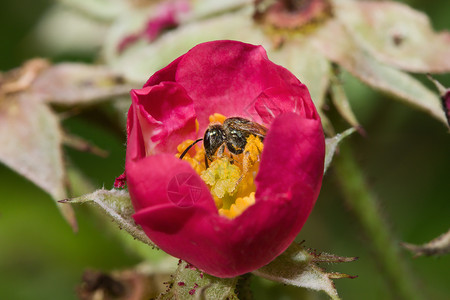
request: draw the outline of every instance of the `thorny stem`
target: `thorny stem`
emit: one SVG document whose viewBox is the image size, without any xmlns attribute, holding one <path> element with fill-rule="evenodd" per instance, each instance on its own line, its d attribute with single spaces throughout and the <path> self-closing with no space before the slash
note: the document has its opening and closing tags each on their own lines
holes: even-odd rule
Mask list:
<svg viewBox="0 0 450 300">
<path fill-rule="evenodd" d="M 399 250 L 390 233 L 388 227 L 380 214 L 375 197 L 371 192 L 365 180 L 361 170 L 355 161 L 351 148 L 344 142 L 340 147 L 340 153 L 336 159 L 334 167 L 337 179 L 341 188 L 345 203 L 349 206 L 359 222 L 371 245 L 370 246 L 387 282 L 390 286 L 393 294 L 393 298 L 398 299 L 413 300 L 422 298 L 417 291 L 405 263 L 400 255 Z"/>
<path fill-rule="evenodd" d="M 236 292 L 239 298 L 239 300 L 249 300 L 253 299 L 253 297 L 250 284 L 253 276 L 250 272 L 241 276 L 239 276 L 236 287 Z"/>
</svg>

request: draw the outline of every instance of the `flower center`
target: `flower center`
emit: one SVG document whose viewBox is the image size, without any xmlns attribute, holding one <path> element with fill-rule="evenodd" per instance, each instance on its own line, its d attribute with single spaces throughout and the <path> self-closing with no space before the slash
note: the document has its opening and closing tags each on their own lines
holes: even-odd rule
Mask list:
<svg viewBox="0 0 450 300">
<path fill-rule="evenodd" d="M 205 159 L 206 154 L 205 149 L 197 144 L 190 149 L 183 155 L 182 159 L 190 163 L 193 168 L 200 176 L 209 187 L 220 215 L 225 216 L 231 219 L 236 217 L 241 214 L 244 210 L 255 203 L 255 193 L 256 187 L 254 183 L 254 179 L 259 169 L 260 155 L 263 149 L 263 144 L 260 138 L 252 134 L 247 137 L 243 151 L 239 154 L 232 153 L 226 146 L 226 141 L 219 145 L 214 154 L 211 161 Z M 216 113 L 209 117 L 210 124 L 222 124 L 226 120 L 225 116 Z M 187 140 L 178 145 L 177 149 L 178 153 L 176 156 L 180 157 L 184 151 L 195 142 L 191 140 Z"/>
</svg>

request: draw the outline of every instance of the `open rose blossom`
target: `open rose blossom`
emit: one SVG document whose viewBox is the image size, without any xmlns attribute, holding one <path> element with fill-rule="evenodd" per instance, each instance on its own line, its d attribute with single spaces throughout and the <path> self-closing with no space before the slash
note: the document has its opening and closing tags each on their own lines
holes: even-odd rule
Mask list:
<svg viewBox="0 0 450 300">
<path fill-rule="evenodd" d="M 141 89 L 131 91 L 132 103 L 128 115 L 128 135 L 125 174 L 130 195 L 136 212 L 133 217 L 153 242 L 164 251 L 188 262 L 206 273 L 220 277 L 232 277 L 252 271 L 267 264 L 284 251 L 293 241 L 307 219 L 319 194 L 323 174 L 325 143 L 320 120 L 306 87 L 286 69 L 271 62 L 262 47 L 234 41 L 214 41 L 198 45 L 163 69 L 155 73 Z M 211 124 L 225 132 L 224 140 L 218 143 Z M 238 126 L 224 126 L 225 118 L 240 117 Z M 229 138 L 243 137 L 243 144 L 233 150 Z M 209 137 L 205 143 L 200 141 L 188 149 L 196 139 L 202 139 L 209 127 Z M 214 154 L 205 159 L 205 146 Z"/>
</svg>

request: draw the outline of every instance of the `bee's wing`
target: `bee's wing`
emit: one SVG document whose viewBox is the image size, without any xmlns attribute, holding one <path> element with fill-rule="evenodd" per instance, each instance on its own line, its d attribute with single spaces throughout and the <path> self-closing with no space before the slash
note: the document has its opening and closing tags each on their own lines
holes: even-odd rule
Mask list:
<svg viewBox="0 0 450 300">
<path fill-rule="evenodd" d="M 267 130 L 264 126 L 254 122 L 250 122 L 246 124 L 244 124 L 241 128 L 241 129 L 250 133 L 257 136 L 264 138 L 266 134 Z"/>
<path fill-rule="evenodd" d="M 227 119 L 224 123 L 224 126 L 226 126 L 231 129 L 231 128 L 240 131 L 248 132 L 248 133 L 264 138 L 266 134 L 267 130 L 264 126 L 246 119 L 235 117 L 237 118 L 231 118 Z"/>
</svg>

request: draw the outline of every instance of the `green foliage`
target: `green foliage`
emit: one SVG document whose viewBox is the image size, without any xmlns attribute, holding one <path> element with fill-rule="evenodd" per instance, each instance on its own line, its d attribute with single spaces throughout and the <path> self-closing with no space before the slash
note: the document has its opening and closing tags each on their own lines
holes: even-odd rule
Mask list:
<svg viewBox="0 0 450 300">
<path fill-rule="evenodd" d="M 334 284 L 331 279 L 336 278 L 352 278 L 352 276 L 339 273 L 328 273 L 315 264 L 319 262 L 333 263 L 348 262 L 356 260 L 356 258 L 348 258 L 322 253 L 317 254 L 308 252 L 300 245 L 293 243 L 288 249 L 269 264 L 253 272 L 254 274 L 270 280 L 282 283 L 324 292 L 332 299 L 340 299 Z"/>
<path fill-rule="evenodd" d="M 227 279 L 216 278 L 207 274 L 204 274 L 185 262 L 180 261 L 177 270 L 169 283 L 168 291 L 160 295 L 157 299 L 163 300 L 180 299 L 189 299 L 190 297 L 194 297 L 194 299 L 222 299 L 239 300 L 238 296 L 236 293 L 236 286 L 239 278 L 238 277 Z"/>
<path fill-rule="evenodd" d="M 149 239 L 138 225 L 136 225 L 132 217 L 134 210 L 128 192 L 124 190 L 119 190 L 113 189 L 109 191 L 102 189 L 89 194 L 73 199 L 68 199 L 59 201 L 65 203 L 89 203 L 91 202 L 100 208 L 118 225 L 120 229 L 124 229 L 126 231 L 134 238 L 139 240 L 152 247 L 156 247 Z"/>
<path fill-rule="evenodd" d="M 253 12 L 242 8 L 241 1 L 230 1 L 231 8 L 214 0 L 201 3 L 179 28 L 164 35 L 151 44 L 142 41 L 119 55 L 116 46 L 125 33 L 135 33 L 141 29 L 139 22 L 146 22 L 146 10 L 129 11 L 124 1 L 82 1 L 62 0 L 45 18 L 50 22 L 30 28 L 49 2 L 21 0 L 4 2 L 0 62 L 5 71 L 42 52 L 44 48 L 23 39 L 31 29 L 39 41 L 48 46 L 45 55 L 57 59 L 64 57 L 75 60 L 96 59 L 120 71 L 125 78 L 140 84 L 152 73 L 198 42 L 211 39 L 232 38 L 265 45 L 270 58 L 289 69 L 308 85 L 329 134 L 348 128 L 334 109 L 353 127 L 363 126 L 367 136 L 362 138 L 356 134 L 343 143 L 352 143 L 370 188 L 376 196 L 378 210 L 389 217 L 387 228 L 394 238 L 393 245 L 399 240 L 408 241 L 414 251 L 428 251 L 437 244 L 431 242 L 417 248 L 412 245 L 428 241 L 447 229 L 443 223 L 449 209 L 448 194 L 449 138 L 442 125 L 363 86 L 361 82 L 427 112 L 440 121 L 445 121 L 435 89 L 429 89 L 421 76 L 410 75 L 405 72 L 445 72 L 449 48 L 442 35 L 432 32 L 430 22 L 438 28 L 448 28 L 448 2 L 418 0 L 404 1 L 426 11 L 431 18 L 404 6 L 386 2 L 379 20 L 372 24 L 367 23 L 378 10 L 367 8 L 372 5 L 348 6 L 349 1 L 338 1 L 342 9 L 337 12 L 341 24 L 329 24 L 331 30 L 324 40 L 292 40 L 281 47 L 257 28 L 249 18 Z M 74 236 L 50 202 L 66 198 L 64 171 L 68 174 L 75 196 L 87 192 L 94 186 L 108 185 L 123 171 L 124 143 L 124 112 L 110 114 L 111 106 L 85 106 L 128 93 L 130 86 L 121 86 L 109 69 L 96 73 L 87 65 L 69 64 L 52 69 L 36 87 L 45 93 L 19 95 L 18 99 L 0 100 L 0 159 L 5 166 L 0 166 L 2 194 L 0 204 L 0 299 L 75 299 L 74 287 L 80 282 L 82 270 L 91 267 L 107 270 L 132 267 L 139 261 L 134 250 L 119 237 L 124 231 L 119 232 L 87 205 L 74 206 L 81 231 Z M 340 265 L 341 272 L 360 275 L 358 280 L 336 282 L 337 289 L 344 299 L 389 299 L 394 293 L 385 271 L 380 272 L 376 253 L 384 252 L 371 244 L 373 237 L 365 237 L 359 221 L 350 212 L 354 206 L 339 202 L 342 197 L 335 186 L 336 180 L 346 180 L 347 173 L 337 174 L 331 168 L 325 176 L 323 189 L 313 213 L 299 236 L 310 245 L 333 252 L 360 256 L 358 263 Z M 161 298 L 173 296 L 181 299 L 195 289 L 194 298 L 220 294 L 241 298 L 243 294 L 236 294 L 237 280 L 221 281 L 189 268 L 182 262 L 173 280 L 171 290 Z M 406 257 L 414 276 L 419 279 L 423 295 L 430 299 L 446 299 L 449 293 L 449 255 L 434 259 L 424 257 L 412 261 L 408 252 Z M 316 290 L 327 290 L 336 297 L 330 286 L 329 273 L 306 263 L 311 257 L 290 249 L 277 260 L 291 276 L 269 265 L 256 273 L 286 283 L 286 277 L 298 279 L 292 283 L 306 287 L 301 275 L 308 274 L 322 280 Z M 122 227 L 136 233 L 140 229 L 133 227 L 128 197 L 125 191 L 102 190 L 73 200 L 85 203 L 94 203 L 119 221 Z M 324 299 L 328 296 L 255 278 L 251 283 L 257 299 L 271 299 L 275 297 Z M 81 149 L 85 139 L 101 146 L 110 154 L 108 158 L 96 157 L 61 147 L 68 137 L 61 128 L 59 116 L 60 111 L 66 119 L 63 128 L 82 136 L 84 140 L 70 139 L 71 145 Z M 327 167 L 332 155 L 340 156 L 340 140 L 354 129 L 327 139 Z M 142 257 L 162 260 L 162 250 L 154 257 L 151 248 L 143 244 Z M 57 204 L 73 225 L 74 221 L 70 204 Z M 329 59 L 345 70 L 337 80 L 332 72 Z M 85 79 L 65 76 L 80 66 L 72 75 L 87 71 Z M 20 139 L 11 139 L 11 135 L 22 135 L 19 124 L 27 124 L 27 130 Z M 18 119 L 12 119 L 9 111 L 19 107 Z M 41 190 L 7 168 L 11 168 L 36 184 Z M 449 76 L 439 76 L 444 85 L 450 87 Z M 59 82 L 57 91 L 47 90 L 54 82 Z M 112 201 L 108 193 L 114 193 L 119 202 Z M 328 92 L 335 107 L 329 107 Z M 47 153 L 48 158 L 35 153 Z M 78 93 L 83 85 L 85 93 Z M 397 261 L 390 267 L 397 268 Z"/>
</svg>

